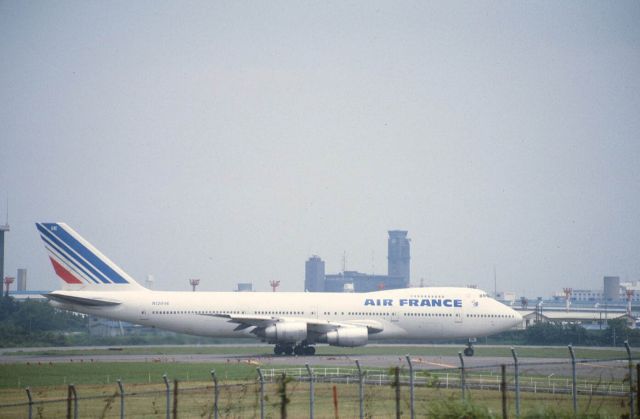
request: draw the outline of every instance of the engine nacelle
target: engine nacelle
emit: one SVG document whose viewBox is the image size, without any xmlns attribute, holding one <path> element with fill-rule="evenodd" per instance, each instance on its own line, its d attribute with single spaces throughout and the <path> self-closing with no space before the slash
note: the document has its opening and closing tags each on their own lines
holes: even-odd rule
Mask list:
<svg viewBox="0 0 640 419">
<path fill-rule="evenodd" d="M 335 346 L 350 347 L 363 346 L 368 343 L 368 329 L 365 327 L 355 327 L 351 328 L 340 328 L 326 333 L 327 341 L 330 345 Z"/>
<path fill-rule="evenodd" d="M 295 343 L 307 339 L 307 324 L 304 322 L 279 322 L 265 328 L 264 333 L 268 342 L 273 343 Z"/>
</svg>

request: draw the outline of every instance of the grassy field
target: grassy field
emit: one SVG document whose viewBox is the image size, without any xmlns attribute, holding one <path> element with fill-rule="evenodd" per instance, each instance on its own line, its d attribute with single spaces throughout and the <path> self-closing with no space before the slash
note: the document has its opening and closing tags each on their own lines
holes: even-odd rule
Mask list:
<svg viewBox="0 0 640 419">
<path fill-rule="evenodd" d="M 239 380 L 254 379 L 256 375 L 256 366 L 242 363 L 207 364 L 195 363 L 164 363 L 142 362 L 97 362 L 88 363 L 0 364 L 0 389 L 31 386 L 36 387 L 59 386 L 73 383 L 77 385 L 110 384 L 115 385 L 117 379 L 121 379 L 125 383 L 142 383 L 146 384 L 163 382 L 162 375 L 166 373 L 171 380 L 176 379 L 183 381 L 211 381 L 210 370 L 215 369 L 219 379 L 232 380 Z"/>
<path fill-rule="evenodd" d="M 315 383 L 315 410 L 317 418 L 357 418 L 359 410 L 358 387 L 354 384 L 336 384 L 338 416 L 334 414 L 333 383 Z M 255 381 L 228 381 L 221 387 L 219 406 L 221 417 L 259 417 L 259 387 Z M 141 418 L 161 418 L 165 415 L 166 397 L 163 384 L 137 384 L 124 387 L 127 395 L 125 406 L 127 416 Z M 116 385 L 86 385 L 78 388 L 80 417 L 98 417 L 111 418 L 118 417 L 120 405 Z M 178 404 L 177 409 L 179 418 L 210 417 L 213 407 L 213 390 L 209 382 L 179 383 Z M 430 412 L 437 408 L 446 412 L 461 408 L 459 390 L 418 387 L 415 395 L 416 417 L 434 417 Z M 560 395 L 523 393 L 521 397 L 522 414 L 542 411 L 551 407 L 557 415 L 548 417 L 572 417 L 571 396 Z M 395 388 L 388 386 L 366 386 L 364 405 L 367 418 L 395 417 Z M 580 412 L 591 417 L 618 417 L 628 411 L 625 397 L 596 397 L 580 396 L 578 402 Z M 48 400 L 48 403 L 39 403 L 34 406 L 35 417 L 64 417 L 66 410 L 66 386 L 55 386 L 34 389 L 34 399 L 38 401 Z M 309 407 L 308 383 L 290 381 L 287 385 L 287 410 L 289 417 L 308 417 Z M 477 390 L 468 392 L 468 397 L 471 402 L 501 417 L 501 395 L 498 391 Z M 281 397 L 278 384 L 268 384 L 265 390 L 266 418 L 280 417 Z M 26 410 L 24 406 L 0 407 L 0 417 L 25 417 Z M 25 401 L 25 392 L 15 389 L 2 392 L 3 405 L 10 401 Z M 407 387 L 401 387 L 400 409 L 406 417 L 409 412 L 409 393 Z M 509 392 L 508 406 L 511 416 L 515 415 L 514 394 Z M 173 410 L 174 396 L 171 392 L 170 397 Z"/>
<path fill-rule="evenodd" d="M 26 417 L 26 406 L 7 407 L 10 403 L 26 403 L 25 387 L 29 385 L 38 404 L 34 406 L 34 417 L 62 417 L 66 411 L 66 401 L 56 401 L 66 398 L 68 384 L 75 383 L 79 397 L 80 417 L 118 417 L 120 407 L 116 379 L 122 379 L 127 396 L 126 411 L 130 417 L 164 417 L 166 399 L 162 375 L 166 373 L 171 381 L 178 380 L 180 389 L 178 410 L 180 417 L 210 417 L 213 404 L 213 394 L 210 372 L 214 368 L 223 387 L 220 397 L 221 417 L 256 417 L 259 404 L 256 365 L 234 360 L 225 363 L 121 362 L 53 362 L 0 364 L 0 417 Z M 394 345 L 348 349 L 320 346 L 318 353 L 322 355 L 371 355 L 456 356 L 460 348 L 452 346 L 406 346 Z M 267 346 L 224 346 L 180 347 L 133 347 L 115 351 L 119 354 L 171 355 L 176 354 L 213 354 L 246 355 L 248 359 L 253 355 L 270 355 L 271 348 Z M 426 417 L 427 413 L 444 403 L 442 409 L 453 409 L 460 398 L 460 389 L 419 387 L 416 391 L 417 417 Z M 388 385 L 368 385 L 365 394 L 365 407 L 368 417 L 393 417 L 395 413 L 394 388 Z M 628 410 L 626 397 L 579 396 L 579 407 L 583 412 L 596 417 L 619 417 Z M 522 392 L 522 412 L 534 412 L 549 406 L 571 416 L 571 395 Z M 288 385 L 289 417 L 308 417 L 308 383 L 292 381 Z M 358 417 L 357 386 L 352 384 L 336 384 L 339 400 L 339 416 L 343 418 Z M 316 418 L 334 417 L 333 384 L 316 383 Z M 470 390 L 470 398 L 477 404 L 501 415 L 500 392 L 486 390 Z M 582 359 L 612 359 L 626 356 L 624 349 L 576 348 L 576 355 Z M 568 349 L 560 347 L 547 348 L 516 348 L 520 357 L 568 358 Z M 280 401 L 276 384 L 269 384 L 266 391 L 267 417 L 280 417 Z M 28 353 L 35 355 L 71 356 L 109 354 L 115 352 L 107 349 L 61 350 Z M 492 347 L 479 345 L 475 348 L 477 356 L 512 356 L 508 347 Z M 402 387 L 402 409 L 405 414 L 409 412 L 408 388 Z M 511 391 L 509 403 L 511 414 L 515 415 L 514 396 Z M 297 367 L 295 357 L 291 357 L 291 367 Z"/>
<path fill-rule="evenodd" d="M 124 354 L 131 355 L 168 355 L 191 354 L 266 356 L 273 354 L 272 346 L 188 346 L 163 346 L 157 347 L 149 346 L 102 349 L 53 349 L 28 351 L 4 351 L 3 356 L 20 355 L 63 356 Z M 367 346 L 360 348 L 344 348 L 319 345 L 317 349 L 317 355 L 348 355 L 352 356 L 363 355 L 392 355 L 403 356 L 407 354 L 414 356 L 455 356 L 464 349 L 464 345 L 456 346 L 428 345 L 391 345 Z M 519 357 L 544 358 L 569 358 L 569 353 L 567 347 L 516 347 Z M 576 357 L 583 359 L 605 359 L 622 358 L 627 356 L 624 348 L 581 348 L 575 348 Z M 511 357 L 511 352 L 509 346 L 488 346 L 476 345 L 476 356 L 500 356 Z M 632 355 L 640 358 L 640 349 L 632 348 Z"/>
</svg>

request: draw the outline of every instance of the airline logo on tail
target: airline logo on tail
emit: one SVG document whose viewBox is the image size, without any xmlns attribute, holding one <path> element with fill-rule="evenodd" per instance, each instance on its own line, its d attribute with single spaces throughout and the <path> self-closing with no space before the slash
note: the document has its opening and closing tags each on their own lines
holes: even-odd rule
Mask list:
<svg viewBox="0 0 640 419">
<path fill-rule="evenodd" d="M 89 285 L 98 284 L 102 285 L 125 284 L 136 284 L 133 280 L 110 260 L 67 225 L 63 223 L 37 223 L 36 225 L 57 275 L 68 284 L 82 284 Z"/>
</svg>

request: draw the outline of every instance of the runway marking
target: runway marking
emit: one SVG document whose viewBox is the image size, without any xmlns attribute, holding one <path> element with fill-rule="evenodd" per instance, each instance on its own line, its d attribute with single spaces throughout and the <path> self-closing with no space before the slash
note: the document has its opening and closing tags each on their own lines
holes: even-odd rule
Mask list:
<svg viewBox="0 0 640 419">
<path fill-rule="evenodd" d="M 606 369 L 615 368 L 625 368 L 625 366 L 617 365 L 606 365 L 588 364 L 581 364 L 577 366 L 595 368 L 608 368 Z"/>
<path fill-rule="evenodd" d="M 458 366 L 456 365 L 452 365 L 439 363 L 427 361 L 424 361 L 420 358 L 416 358 L 418 359 L 412 359 L 412 361 L 422 364 L 427 364 L 436 366 L 440 367 L 449 368 L 455 368 Z"/>
</svg>

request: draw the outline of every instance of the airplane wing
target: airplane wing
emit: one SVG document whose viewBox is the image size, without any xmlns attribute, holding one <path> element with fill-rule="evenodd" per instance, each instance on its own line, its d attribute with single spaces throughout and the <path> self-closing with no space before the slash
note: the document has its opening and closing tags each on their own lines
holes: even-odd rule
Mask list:
<svg viewBox="0 0 640 419">
<path fill-rule="evenodd" d="M 246 329 L 250 327 L 256 327 L 252 333 L 259 334 L 260 331 L 273 324 L 281 322 L 302 322 L 306 323 L 308 332 L 321 334 L 341 328 L 364 327 L 368 329 L 369 334 L 379 333 L 384 330 L 382 324 L 375 320 L 363 319 L 344 321 L 339 322 L 315 318 L 295 317 L 286 317 L 262 315 L 218 314 L 202 314 L 210 317 L 226 318 L 231 323 L 236 323 L 239 325 L 233 330 L 238 331 Z"/>
<path fill-rule="evenodd" d="M 265 328 L 274 323 L 278 321 L 276 317 L 268 316 L 256 316 L 238 315 L 222 314 L 204 313 L 200 315 L 219 318 L 224 318 L 229 319 L 229 323 L 238 323 L 238 325 L 233 331 L 238 331 L 246 329 L 250 327 Z"/>
</svg>

